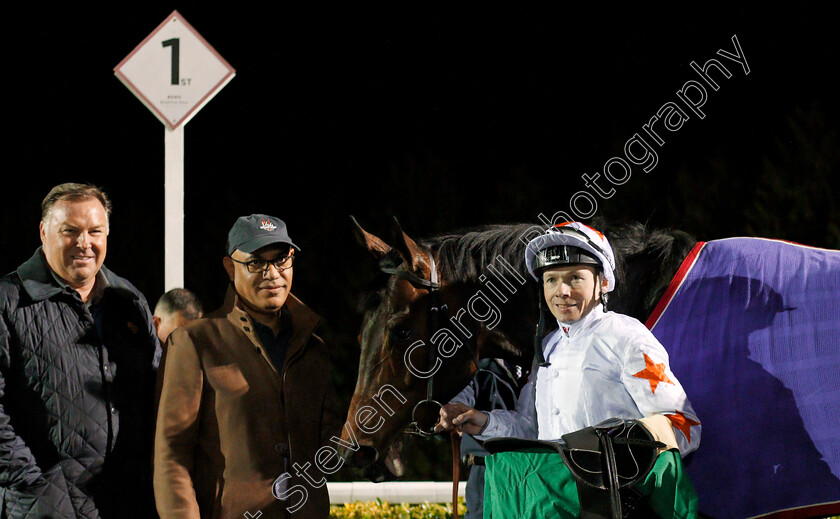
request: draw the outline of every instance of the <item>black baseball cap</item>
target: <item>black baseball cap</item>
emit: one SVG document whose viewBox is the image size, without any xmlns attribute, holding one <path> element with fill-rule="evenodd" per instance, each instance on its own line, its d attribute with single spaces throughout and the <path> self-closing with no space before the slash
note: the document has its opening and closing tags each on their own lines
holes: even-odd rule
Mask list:
<svg viewBox="0 0 840 519">
<path fill-rule="evenodd" d="M 300 252 L 299 247 L 294 244 L 288 234 L 286 224 L 281 220 L 272 216 L 261 214 L 253 214 L 249 216 L 239 217 L 229 231 L 226 246 L 227 254 L 230 255 L 238 249 L 246 253 L 251 253 L 267 245 L 275 243 L 286 243 Z"/>
</svg>

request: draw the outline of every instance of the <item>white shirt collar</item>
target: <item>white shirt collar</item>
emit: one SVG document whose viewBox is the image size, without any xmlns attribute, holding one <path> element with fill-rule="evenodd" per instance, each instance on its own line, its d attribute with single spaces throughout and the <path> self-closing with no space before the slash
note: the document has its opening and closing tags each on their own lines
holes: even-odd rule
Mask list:
<svg viewBox="0 0 840 519">
<path fill-rule="evenodd" d="M 548 359 L 558 345 L 563 339 L 571 339 L 584 333 L 584 331 L 592 327 L 605 313 L 600 303 L 581 319 L 573 323 L 563 323 L 557 320 L 558 326 L 558 330 L 546 337 L 543 343 L 544 358 Z"/>
<path fill-rule="evenodd" d="M 579 320 L 572 323 L 565 323 L 557 321 L 559 329 L 558 333 L 562 334 L 567 338 L 571 338 L 576 336 L 583 330 L 589 328 L 591 324 L 600 318 L 604 313 L 603 308 L 601 304 L 597 304 L 592 310 Z"/>
</svg>

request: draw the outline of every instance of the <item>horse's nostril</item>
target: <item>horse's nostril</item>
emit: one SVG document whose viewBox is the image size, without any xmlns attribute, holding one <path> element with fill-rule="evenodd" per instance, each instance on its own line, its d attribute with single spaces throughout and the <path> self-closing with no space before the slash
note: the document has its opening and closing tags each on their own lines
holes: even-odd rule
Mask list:
<svg viewBox="0 0 840 519">
<path fill-rule="evenodd" d="M 376 462 L 378 458 L 378 453 L 375 447 L 369 446 L 359 446 L 357 450 L 349 454 L 348 461 L 353 468 L 365 468 Z"/>
</svg>

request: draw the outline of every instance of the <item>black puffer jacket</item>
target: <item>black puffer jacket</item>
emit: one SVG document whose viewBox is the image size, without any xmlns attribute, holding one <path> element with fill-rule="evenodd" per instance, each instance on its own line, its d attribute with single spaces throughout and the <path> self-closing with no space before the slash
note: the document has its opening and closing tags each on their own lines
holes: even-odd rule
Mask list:
<svg viewBox="0 0 840 519">
<path fill-rule="evenodd" d="M 18 270 L 0 279 L 0 470 L 0 517 L 35 518 L 154 517 L 151 489 L 151 453 L 154 423 L 153 410 L 154 378 L 161 351 L 146 300 L 133 285 L 102 267 L 100 272 L 108 284 L 99 303 L 87 308 L 75 290 L 62 286 L 54 279 L 40 248 Z"/>
</svg>

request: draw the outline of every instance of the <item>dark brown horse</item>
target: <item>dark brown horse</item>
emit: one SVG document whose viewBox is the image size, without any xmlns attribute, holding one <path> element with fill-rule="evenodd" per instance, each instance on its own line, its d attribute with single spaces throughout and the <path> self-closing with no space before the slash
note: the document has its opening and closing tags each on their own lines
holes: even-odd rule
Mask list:
<svg viewBox="0 0 840 519">
<path fill-rule="evenodd" d="M 354 468 L 365 469 L 365 476 L 375 481 L 402 475 L 396 444 L 413 420 L 421 430 L 420 420 L 434 420 L 438 408 L 431 405 L 423 418 L 423 402 L 447 402 L 468 384 L 476 369 L 478 358 L 502 358 L 521 366 L 531 366 L 537 310 L 537 286 L 524 267 L 524 246 L 543 228 L 527 224 L 490 226 L 436 236 L 419 242 L 410 238 L 395 221 L 386 240 L 357 227 L 358 238 L 376 259 L 383 278 L 380 285 L 364 299 L 359 374 L 342 437 L 344 456 Z M 681 231 L 648 231 L 639 223 L 608 228 L 601 222 L 594 223 L 610 240 L 617 258 L 618 290 L 610 296 L 610 308 L 645 321 L 695 240 Z"/>
</svg>

